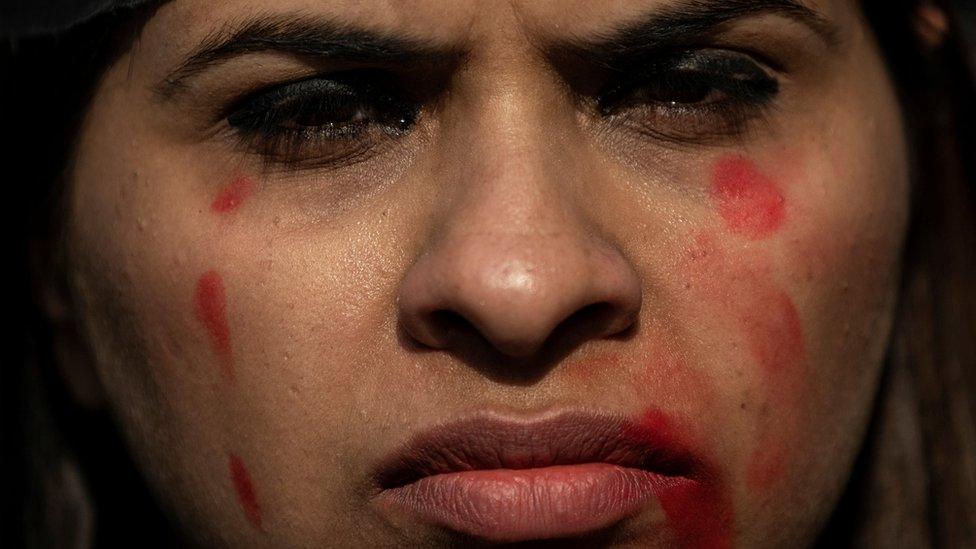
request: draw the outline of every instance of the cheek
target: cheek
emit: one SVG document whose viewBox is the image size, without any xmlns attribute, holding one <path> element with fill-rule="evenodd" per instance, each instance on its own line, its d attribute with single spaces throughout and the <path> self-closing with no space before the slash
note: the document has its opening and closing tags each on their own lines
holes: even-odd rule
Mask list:
<svg viewBox="0 0 976 549">
<path fill-rule="evenodd" d="M 758 423 L 749 428 L 753 434 L 745 471 L 746 486 L 754 493 L 762 493 L 775 486 L 790 468 L 792 443 L 801 430 L 798 408 L 807 390 L 807 343 L 802 319 L 791 294 L 783 285 L 787 274 L 772 252 L 796 221 L 787 215 L 794 211 L 782 184 L 759 169 L 749 159 L 734 156 L 719 159 L 711 171 L 711 199 L 716 223 L 721 229 L 700 231 L 692 237 L 680 269 L 700 314 L 715 317 L 723 327 L 713 330 L 715 334 L 729 334 L 728 343 L 716 351 L 728 356 L 720 361 L 741 365 L 750 387 L 742 406 L 759 414 Z"/>
<path fill-rule="evenodd" d="M 253 193 L 254 185 L 250 179 L 245 176 L 237 176 L 229 183 L 219 190 L 218 194 L 214 198 L 210 206 L 210 210 L 215 214 L 227 214 L 234 211 L 244 203 L 250 196 Z"/>
<path fill-rule="evenodd" d="M 785 216 L 785 200 L 776 183 L 770 178 L 758 170 L 750 160 L 736 156 L 719 159 L 713 170 L 713 180 L 710 195 L 727 229 L 732 233 L 754 240 L 764 239 L 773 235 L 782 227 Z"/>
<path fill-rule="evenodd" d="M 890 277 L 897 255 L 891 241 L 892 226 L 886 219 L 888 207 L 870 203 L 871 180 L 842 179 L 839 174 L 827 184 L 788 165 L 766 171 L 747 159 L 737 156 L 718 159 L 710 172 L 713 227 L 691 235 L 679 270 L 690 289 L 691 306 L 712 326 L 706 330 L 726 341 L 713 340 L 716 355 L 725 364 L 739 364 L 748 382 L 742 405 L 751 415 L 742 479 L 749 492 L 758 498 L 792 487 L 824 465 L 810 462 L 817 446 L 829 443 L 831 433 L 853 422 L 846 419 L 855 410 L 850 395 L 859 394 L 867 372 L 875 371 L 862 365 L 879 362 L 883 339 L 875 319 L 885 315 L 894 285 Z M 821 423 L 824 414 L 844 420 L 826 429 Z M 848 189 L 849 196 L 829 196 Z M 783 180 L 768 173 L 790 174 Z M 824 159 L 815 165 L 833 165 Z M 875 346 L 864 347 L 869 338 Z"/>
<path fill-rule="evenodd" d="M 703 309 L 702 314 L 709 314 L 719 319 L 722 327 L 712 332 L 729 334 L 731 342 L 723 352 L 733 364 L 741 364 L 752 388 L 742 405 L 754 409 L 758 404 L 762 414 L 754 435 L 753 449 L 747 465 L 746 478 L 749 489 L 763 491 L 771 487 L 788 468 L 790 442 L 796 435 L 798 426 L 796 405 L 803 400 L 806 381 L 806 339 L 800 315 L 790 294 L 778 285 L 771 260 L 762 253 L 730 253 L 717 242 L 721 239 L 705 231 L 695 238 L 683 270 L 694 282 L 694 295 Z"/>
</svg>

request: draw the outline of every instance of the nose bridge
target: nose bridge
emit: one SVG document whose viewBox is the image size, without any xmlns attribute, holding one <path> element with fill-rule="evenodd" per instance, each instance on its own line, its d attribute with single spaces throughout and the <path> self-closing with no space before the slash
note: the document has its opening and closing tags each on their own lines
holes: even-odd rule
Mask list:
<svg viewBox="0 0 976 549">
<path fill-rule="evenodd" d="M 463 129 L 448 138 L 453 145 L 449 154 L 453 161 L 457 187 L 461 192 L 455 207 L 464 213 L 466 227 L 483 220 L 497 230 L 501 228 L 494 221 L 504 218 L 511 233 L 563 232 L 572 223 L 575 186 L 572 164 L 581 155 L 571 153 L 578 146 L 572 138 L 576 130 L 571 118 L 558 108 L 559 102 L 551 89 L 541 89 L 536 93 L 527 93 L 528 84 L 521 82 L 518 74 L 500 76 L 492 85 L 483 85 L 484 96 L 475 98 L 460 117 Z"/>
<path fill-rule="evenodd" d="M 562 323 L 579 311 L 593 305 L 603 305 L 611 314 L 603 314 L 600 327 L 588 331 L 599 334 L 616 333 L 631 325 L 640 307 L 640 287 L 633 270 L 620 254 L 586 224 L 573 190 L 584 171 L 574 169 L 571 134 L 552 130 L 554 123 L 535 100 L 501 94 L 468 119 L 467 130 L 451 137 L 446 173 L 453 174 L 447 183 L 455 188 L 451 208 L 423 253 L 407 273 L 400 289 L 400 313 L 406 330 L 421 342 L 437 349 L 452 346 L 449 329 L 445 330 L 442 313 L 450 313 L 502 354 L 525 357 L 538 351 Z"/>
<path fill-rule="evenodd" d="M 553 111 L 546 112 L 539 97 L 516 93 L 518 83 L 500 87 L 478 115 L 467 119 L 472 122 L 467 139 L 453 141 L 460 148 L 451 155 L 460 163 L 456 184 L 461 191 L 442 232 L 437 252 L 445 254 L 443 267 L 457 280 L 470 281 L 469 291 L 481 294 L 479 302 L 495 299 L 506 301 L 510 307 L 529 306 L 539 309 L 573 284 L 582 285 L 593 266 L 588 259 L 599 244 L 589 233 L 574 198 L 579 170 L 572 170 L 573 158 L 568 127 L 554 132 Z M 559 278 L 560 273 L 578 276 Z M 477 311 L 468 311 L 475 318 Z"/>
</svg>

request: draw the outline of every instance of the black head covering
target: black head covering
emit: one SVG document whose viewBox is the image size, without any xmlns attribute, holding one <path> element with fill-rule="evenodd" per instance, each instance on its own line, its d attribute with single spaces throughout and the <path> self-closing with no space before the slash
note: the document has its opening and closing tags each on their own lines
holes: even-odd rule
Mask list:
<svg viewBox="0 0 976 549">
<path fill-rule="evenodd" d="M 152 0 L 0 0 L 0 37 L 19 37 L 59 33 L 101 14 L 122 8 L 126 8 L 148 3 Z"/>
</svg>

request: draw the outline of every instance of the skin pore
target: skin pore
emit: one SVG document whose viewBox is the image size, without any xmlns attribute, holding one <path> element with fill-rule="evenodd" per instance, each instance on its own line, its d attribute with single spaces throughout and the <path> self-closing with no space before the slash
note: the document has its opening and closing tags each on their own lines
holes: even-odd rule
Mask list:
<svg viewBox="0 0 976 549">
<path fill-rule="evenodd" d="M 188 535 L 199 543 L 238 546 L 392 546 L 459 542 L 464 536 L 438 519 L 390 505 L 374 474 L 384 458 L 435 425 L 487 415 L 528 422 L 575 411 L 624 418 L 620 437 L 693 453 L 693 482 L 662 483 L 638 510 L 592 534 L 610 545 L 710 547 L 802 546 L 812 541 L 839 497 L 862 439 L 886 349 L 908 212 L 908 171 L 901 114 L 878 51 L 854 1 L 763 2 L 409 1 L 173 1 L 162 6 L 98 85 L 79 138 L 69 189 L 67 236 L 70 295 L 65 296 L 94 358 L 72 366 L 95 374 L 151 487 Z"/>
</svg>

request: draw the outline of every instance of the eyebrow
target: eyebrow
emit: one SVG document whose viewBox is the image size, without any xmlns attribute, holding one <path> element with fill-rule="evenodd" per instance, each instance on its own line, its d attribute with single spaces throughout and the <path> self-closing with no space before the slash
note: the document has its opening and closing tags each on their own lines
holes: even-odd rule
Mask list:
<svg viewBox="0 0 976 549">
<path fill-rule="evenodd" d="M 388 32 L 359 28 L 318 17 L 265 15 L 251 19 L 232 27 L 225 27 L 209 35 L 173 70 L 152 89 L 163 100 L 169 100 L 186 88 L 188 80 L 212 67 L 244 54 L 274 51 L 315 58 L 327 58 L 333 61 L 400 67 L 436 66 L 455 61 L 463 55 L 463 49 L 455 44 L 437 43 L 431 40 L 400 36 Z M 650 15 L 616 30 L 591 38 L 562 40 L 546 45 L 543 49 L 551 59 L 571 58 L 612 68 L 622 68 L 636 60 L 666 48 L 702 40 L 717 33 L 724 24 L 742 18 L 767 14 L 781 15 L 805 25 L 829 45 L 834 45 L 839 31 L 835 25 L 799 0 L 682 0 L 666 7 L 654 9 Z"/>
<path fill-rule="evenodd" d="M 726 25 L 736 20 L 765 15 L 779 15 L 804 25 L 831 48 L 838 43 L 840 29 L 825 17 L 798 0 L 684 0 L 652 12 L 636 21 L 592 38 L 575 39 L 552 43 L 542 48 L 551 59 L 574 59 L 613 69 L 623 69 L 636 61 L 664 50 L 703 41 L 721 32 Z"/>
<path fill-rule="evenodd" d="M 226 27 L 211 34 L 153 89 L 161 99 L 170 99 L 184 89 L 190 79 L 212 67 L 244 54 L 273 51 L 315 58 L 327 58 L 333 61 L 378 65 L 410 67 L 422 65 L 431 66 L 457 59 L 462 53 L 454 44 L 439 44 L 432 41 L 400 36 L 368 29 L 354 28 L 325 19 L 310 17 L 261 16 L 247 21 L 233 28 Z"/>
</svg>

